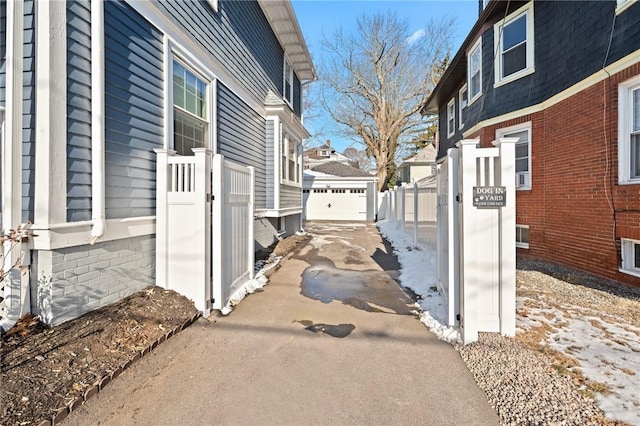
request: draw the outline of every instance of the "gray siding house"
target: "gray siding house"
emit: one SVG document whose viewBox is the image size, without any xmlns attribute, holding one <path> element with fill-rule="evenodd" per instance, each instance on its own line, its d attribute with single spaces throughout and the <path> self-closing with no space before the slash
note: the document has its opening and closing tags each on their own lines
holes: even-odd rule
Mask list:
<svg viewBox="0 0 640 426">
<path fill-rule="evenodd" d="M 268 246 L 280 236 L 300 230 L 302 210 L 302 140 L 309 135 L 302 124 L 302 85 L 316 78 L 311 58 L 289 0 L 252 0 L 112 1 L 68 0 L 62 1 L 0 0 L 0 140 L 1 196 L 0 227 L 4 230 L 29 222 L 35 236 L 22 246 L 27 279 L 21 277 L 21 293 L 5 288 L 11 280 L 2 283 L 0 305 L 11 303 L 10 293 L 47 322 L 57 324 L 114 301 L 155 282 L 156 149 L 173 149 L 180 155 L 192 155 L 191 148 L 203 147 L 255 170 L 255 249 Z M 1 325 L 9 324 L 5 313 Z"/>
</svg>

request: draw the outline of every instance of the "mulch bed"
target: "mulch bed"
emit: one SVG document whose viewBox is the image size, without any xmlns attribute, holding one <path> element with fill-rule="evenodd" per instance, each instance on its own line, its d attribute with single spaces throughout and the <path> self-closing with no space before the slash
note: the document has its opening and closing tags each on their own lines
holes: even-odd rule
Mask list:
<svg viewBox="0 0 640 426">
<path fill-rule="evenodd" d="M 38 319 L 28 314 L 2 337 L 0 352 L 1 391 L 0 425 L 56 424 L 112 380 L 131 364 L 198 318 L 199 313 L 188 299 L 172 291 L 156 287 L 149 287 L 114 304 L 91 312 L 55 327 L 49 328 L 40 323 Z"/>
</svg>

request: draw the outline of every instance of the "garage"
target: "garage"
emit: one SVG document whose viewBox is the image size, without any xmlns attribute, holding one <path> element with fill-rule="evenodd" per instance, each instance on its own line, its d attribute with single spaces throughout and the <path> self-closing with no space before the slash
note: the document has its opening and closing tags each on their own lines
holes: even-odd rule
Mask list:
<svg viewBox="0 0 640 426">
<path fill-rule="evenodd" d="M 310 170 L 305 170 L 303 184 L 304 219 L 312 221 L 332 220 L 341 221 L 375 221 L 376 195 L 376 184 L 377 178 L 363 171 L 338 162 L 329 162 L 318 166 Z"/>
</svg>

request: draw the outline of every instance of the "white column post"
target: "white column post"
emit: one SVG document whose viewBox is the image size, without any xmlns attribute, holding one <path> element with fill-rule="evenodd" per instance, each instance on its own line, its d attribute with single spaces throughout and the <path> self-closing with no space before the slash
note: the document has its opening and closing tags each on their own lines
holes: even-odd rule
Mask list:
<svg viewBox="0 0 640 426">
<path fill-rule="evenodd" d="M 478 218 L 473 203 L 473 188 L 476 184 L 476 158 L 477 140 L 463 140 L 460 142 L 461 152 L 460 165 L 462 173 L 462 222 L 460 240 L 461 238 L 461 284 L 462 307 L 461 332 L 463 344 L 471 343 L 478 340 L 478 293 L 479 289 L 478 278 L 482 273 L 477 262 L 478 233 Z"/>
<path fill-rule="evenodd" d="M 37 2 L 36 19 L 36 51 L 35 55 L 36 67 L 36 92 L 35 151 L 35 172 L 34 223 L 41 226 L 46 226 L 53 223 L 66 223 L 66 178 L 67 174 L 66 163 L 67 152 L 66 147 L 67 128 L 66 115 L 67 106 L 66 67 L 66 3 L 57 1 Z"/>
<path fill-rule="evenodd" d="M 168 249 L 167 245 L 168 241 L 168 224 L 167 195 L 169 179 L 168 170 L 169 169 L 168 160 L 169 156 L 175 155 L 175 151 L 164 149 L 154 149 L 157 155 L 156 162 L 156 285 L 164 288 L 168 288 L 167 276 L 168 272 L 168 261 L 167 257 Z"/>
<path fill-rule="evenodd" d="M 212 172 L 212 196 L 213 196 L 211 229 L 217 232 L 224 233 L 222 213 L 223 209 L 224 195 L 223 191 L 224 185 L 223 179 L 224 175 L 224 157 L 220 154 L 213 155 Z M 212 264 L 211 266 L 213 309 L 222 309 L 224 305 L 222 286 L 223 275 L 222 262 L 223 257 L 222 248 L 223 235 L 216 235 L 216 238 L 212 238 L 211 242 L 212 250 Z"/>
<path fill-rule="evenodd" d="M 6 1 L 6 106 L 5 129 L 2 158 L 3 164 L 2 171 L 3 175 L 2 208 L 4 231 L 18 226 L 22 221 L 22 159 L 23 77 L 24 63 L 23 58 L 24 4 L 22 0 Z M 0 321 L 0 327 L 6 330 L 12 327 L 19 318 L 30 309 L 30 299 L 29 288 L 21 278 L 19 272 L 15 271 L 4 280 L 4 310 L 7 316 Z M 22 250 L 11 250 L 11 242 L 7 240 L 4 244 L 4 254 L 11 254 L 0 259 L 3 263 L 0 267 L 7 271 L 17 262 L 22 254 Z"/>
<path fill-rule="evenodd" d="M 254 216 L 255 190 L 255 171 L 253 166 L 248 166 L 251 175 L 250 194 L 250 199 L 248 211 L 248 223 L 249 227 L 248 232 L 248 256 L 249 278 L 254 279 L 255 252 L 254 229 L 254 223 L 255 225 Z"/>
<path fill-rule="evenodd" d="M 500 239 L 499 243 L 500 251 L 500 331 L 503 336 L 515 336 L 516 310 L 516 250 L 515 246 L 516 210 L 515 169 L 515 144 L 518 138 L 501 138 L 493 143 L 500 149 L 500 184 L 506 188 L 506 205 L 500 209 Z"/>
</svg>

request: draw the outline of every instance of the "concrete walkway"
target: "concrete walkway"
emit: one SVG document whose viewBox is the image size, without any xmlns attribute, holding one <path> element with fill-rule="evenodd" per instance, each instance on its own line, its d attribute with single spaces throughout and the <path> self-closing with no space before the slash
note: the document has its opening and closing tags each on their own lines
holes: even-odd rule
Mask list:
<svg viewBox="0 0 640 426">
<path fill-rule="evenodd" d="M 229 316 L 204 318 L 166 342 L 133 366 L 65 421 L 65 425 L 186 425 L 222 424 L 261 425 L 284 424 L 290 425 L 343 424 L 498 425 L 498 418 L 457 353 L 450 345 L 435 338 L 411 313 L 411 301 L 390 277 L 397 274 L 398 265 L 373 225 L 334 225 L 316 223 L 306 228 L 315 234 L 312 242 L 290 258 L 273 274 L 264 290 L 248 297 Z"/>
</svg>

